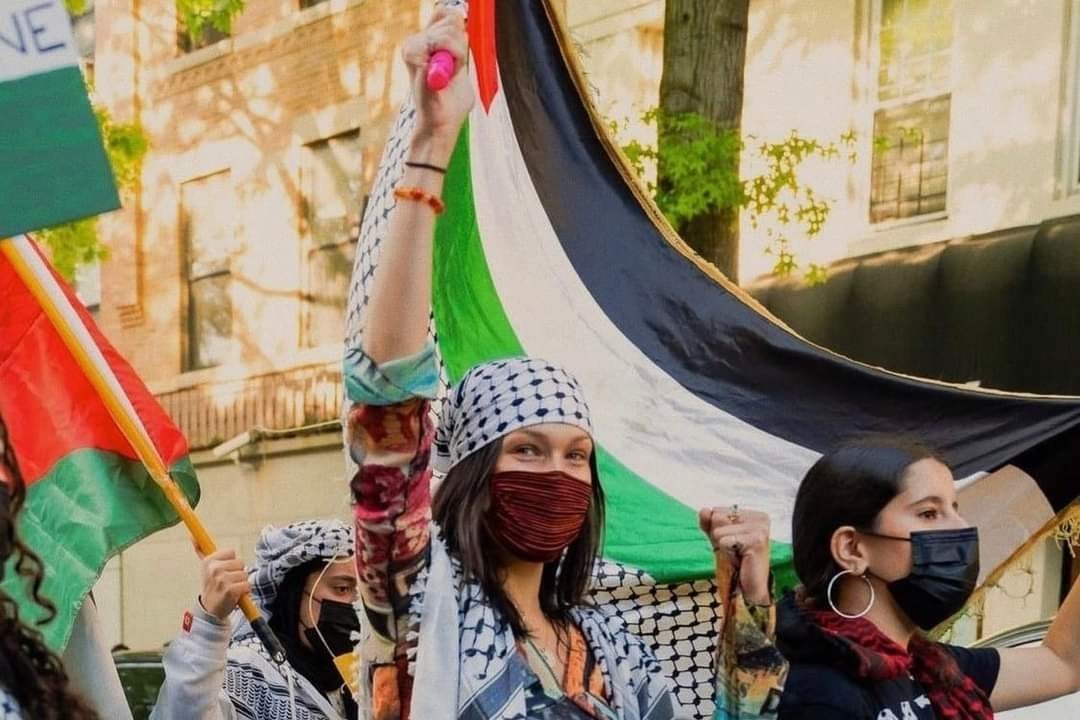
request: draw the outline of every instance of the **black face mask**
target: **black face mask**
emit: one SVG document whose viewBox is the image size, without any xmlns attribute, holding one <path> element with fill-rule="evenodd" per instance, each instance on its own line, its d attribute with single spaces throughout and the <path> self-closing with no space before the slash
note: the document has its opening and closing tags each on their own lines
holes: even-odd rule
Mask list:
<svg viewBox="0 0 1080 720">
<path fill-rule="evenodd" d="M 351 657 L 355 644 L 351 638 L 353 632 L 359 632 L 361 627 L 358 617 L 351 604 L 325 599 L 315 599 L 320 605 L 319 619 L 315 627 L 303 627 L 303 634 L 312 648 L 290 654 L 290 661 L 297 665 L 292 656 L 304 657 L 301 666 L 297 667 L 319 690 L 325 693 L 338 689 L 348 683 L 345 674 L 337 662 L 341 659 Z M 304 598 L 302 602 L 308 602 L 310 598 Z"/>
<path fill-rule="evenodd" d="M 317 650 L 322 649 L 324 654 L 329 647 L 329 656 L 334 657 L 352 652 L 356 643 L 351 639 L 353 632 L 360 633 L 361 626 L 356 612 L 351 604 L 325 599 L 320 601 L 320 610 L 317 628 L 313 627 L 305 628 L 304 633 L 309 643 Z M 323 636 L 320 641 L 319 633 Z"/>
<path fill-rule="evenodd" d="M 960 611 L 974 592 L 979 574 L 979 542 L 977 529 L 973 527 L 956 530 L 944 530 L 913 532 L 909 539 L 868 532 L 864 534 L 883 538 L 910 542 L 912 547 L 912 570 L 906 577 L 886 583 L 897 604 L 919 628 L 929 630 Z"/>
</svg>

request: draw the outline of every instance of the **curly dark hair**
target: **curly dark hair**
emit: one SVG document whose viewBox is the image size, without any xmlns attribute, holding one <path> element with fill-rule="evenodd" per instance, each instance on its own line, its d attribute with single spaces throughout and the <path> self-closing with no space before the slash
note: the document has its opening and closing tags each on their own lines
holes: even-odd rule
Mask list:
<svg viewBox="0 0 1080 720">
<path fill-rule="evenodd" d="M 46 646 L 39 631 L 19 619 L 19 608 L 14 600 L 0 589 L 0 684 L 19 704 L 23 717 L 39 720 L 96 720 L 97 716 L 85 700 L 72 689 L 59 657 Z M 16 526 L 16 519 L 26 499 L 26 486 L 10 443 L 4 419 L 0 416 L 0 445 L 3 449 L 0 464 L 0 583 L 4 580 L 10 562 L 16 576 L 25 582 L 29 595 L 45 612 L 45 616 L 37 621 L 37 625 L 44 625 L 56 617 L 56 606 L 41 594 L 44 572 L 42 561 L 19 537 Z"/>
</svg>

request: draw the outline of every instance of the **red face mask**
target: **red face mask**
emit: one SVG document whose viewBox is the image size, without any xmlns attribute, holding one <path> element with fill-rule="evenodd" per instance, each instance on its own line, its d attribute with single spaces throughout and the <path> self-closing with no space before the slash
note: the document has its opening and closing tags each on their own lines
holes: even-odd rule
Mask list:
<svg viewBox="0 0 1080 720">
<path fill-rule="evenodd" d="M 592 497 L 592 489 L 589 484 L 560 471 L 542 473 L 526 472 L 503 472 L 494 474 L 491 479 L 492 504 L 488 519 L 493 534 L 514 556 L 527 561 L 548 563 L 558 559 L 563 550 L 578 537 L 588 512 Z"/>
</svg>

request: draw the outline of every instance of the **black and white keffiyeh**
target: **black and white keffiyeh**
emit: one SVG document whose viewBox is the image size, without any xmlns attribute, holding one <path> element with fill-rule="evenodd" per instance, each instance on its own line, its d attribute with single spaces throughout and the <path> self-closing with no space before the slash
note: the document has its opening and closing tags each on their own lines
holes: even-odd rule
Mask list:
<svg viewBox="0 0 1080 720">
<path fill-rule="evenodd" d="M 512 358 L 487 362 L 474 366 L 452 389 L 443 403 L 434 442 L 434 469 L 445 474 L 463 459 L 488 444 L 517 430 L 547 423 L 561 423 L 575 426 L 592 435 L 593 431 L 589 409 L 578 381 L 567 370 L 539 358 Z"/>
<path fill-rule="evenodd" d="M 429 563 L 410 588 L 411 638 L 415 639 L 415 651 L 409 654 L 413 676 L 412 716 L 429 720 L 527 720 L 525 689 L 530 673 L 509 624 L 493 607 L 478 582 L 465 578 L 459 562 L 449 555 L 437 529 L 433 527 Z M 675 700 L 663 669 L 645 643 L 630 632 L 618 616 L 590 606 L 578 606 L 571 611 L 574 623 L 580 628 L 603 677 L 612 712 L 621 720 L 669 720 L 676 715 Z"/>
<path fill-rule="evenodd" d="M 224 690 L 239 717 L 253 717 L 268 720 L 341 720 L 343 716 L 336 697 L 331 700 L 288 663 L 280 666 L 273 660 L 240 611 L 236 609 L 232 616 L 232 633 L 225 671 Z M 253 598 L 265 618 L 269 619 L 279 588 L 290 570 L 316 559 L 328 561 L 350 558 L 354 553 L 353 529 L 337 519 L 300 521 L 283 527 L 267 526 L 262 530 L 255 546 L 255 564 L 248 572 Z M 291 693 L 287 674 L 292 675 L 293 689 Z M 295 695 L 295 713 L 292 699 Z"/>
<path fill-rule="evenodd" d="M 303 521 L 282 527 L 267 526 L 261 533 L 255 547 L 256 562 L 249 572 L 253 598 L 267 619 L 281 583 L 289 571 L 312 560 L 322 559 L 327 561 L 352 557 L 354 553 L 354 541 L 352 528 L 337 519 Z"/>
</svg>

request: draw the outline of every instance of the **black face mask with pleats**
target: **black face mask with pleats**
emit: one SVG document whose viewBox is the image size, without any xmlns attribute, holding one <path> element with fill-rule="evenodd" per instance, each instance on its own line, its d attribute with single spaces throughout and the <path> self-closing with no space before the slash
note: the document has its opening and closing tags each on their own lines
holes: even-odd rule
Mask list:
<svg viewBox="0 0 1080 720">
<path fill-rule="evenodd" d="M 896 603 L 919 628 L 929 630 L 960 611 L 970 598 L 975 589 L 979 573 L 979 542 L 977 528 L 912 532 L 909 538 L 898 537 L 863 531 L 867 535 L 912 543 L 912 568 L 908 576 L 894 581 L 885 581 Z"/>
<path fill-rule="evenodd" d="M 361 627 L 355 608 L 350 604 L 327 599 L 321 599 L 319 617 L 317 624 L 318 631 L 313 627 L 305 628 L 304 633 L 313 648 L 321 648 L 328 653 L 330 658 L 352 652 L 356 643 L 352 638 L 353 633 L 360 633 Z M 325 644 L 319 639 L 320 632 Z"/>
<path fill-rule="evenodd" d="M 321 572 L 326 566 L 326 560 L 316 559 L 291 570 L 278 588 L 269 623 L 285 647 L 287 659 L 292 667 L 322 692 L 328 694 L 340 688 L 345 682 L 335 665 L 333 652 L 350 652 L 352 648 L 350 637 L 353 630 L 360 630 L 360 622 L 351 605 L 329 600 L 316 600 L 320 605 L 318 626 L 327 642 L 323 645 L 314 629 L 301 621 L 301 606 L 311 600 L 304 587 L 311 574 Z M 300 639 L 305 636 L 307 645 Z"/>
</svg>

